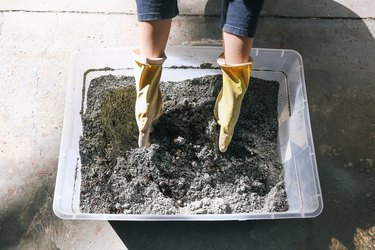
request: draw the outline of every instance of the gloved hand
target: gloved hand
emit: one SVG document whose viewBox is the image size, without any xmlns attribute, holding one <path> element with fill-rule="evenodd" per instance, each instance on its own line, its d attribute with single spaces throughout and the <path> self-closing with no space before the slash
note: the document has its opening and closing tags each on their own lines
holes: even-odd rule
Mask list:
<svg viewBox="0 0 375 250">
<path fill-rule="evenodd" d="M 150 133 L 153 129 L 153 127 L 158 120 L 162 113 L 162 108 L 163 104 L 162 97 L 159 86 L 162 70 L 162 65 L 166 58 L 165 56 L 161 58 L 147 58 L 143 57 L 139 54 L 139 50 L 134 50 L 133 55 L 135 60 L 134 69 L 134 74 L 136 82 L 136 91 L 137 95 L 135 107 L 135 113 L 137 124 L 139 129 L 138 146 L 146 148 L 150 146 Z"/>
<path fill-rule="evenodd" d="M 220 126 L 219 146 L 220 152 L 225 152 L 230 144 L 239 115 L 243 98 L 249 84 L 250 77 L 252 66 L 252 60 L 250 56 L 248 63 L 230 65 L 225 63 L 225 59 L 223 54 L 221 54 L 217 61 L 221 68 L 223 76 L 223 86 L 217 97 L 214 110 L 214 116 Z"/>
</svg>

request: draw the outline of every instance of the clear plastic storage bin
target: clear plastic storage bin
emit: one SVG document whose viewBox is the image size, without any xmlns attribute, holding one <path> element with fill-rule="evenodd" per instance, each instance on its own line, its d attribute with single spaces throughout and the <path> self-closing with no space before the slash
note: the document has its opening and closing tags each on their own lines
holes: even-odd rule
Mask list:
<svg viewBox="0 0 375 250">
<path fill-rule="evenodd" d="M 79 208 L 80 186 L 80 166 L 79 139 L 82 134 L 82 123 L 80 113 L 81 109 L 85 110 L 87 90 L 92 79 L 107 74 L 132 75 L 132 59 L 131 49 L 88 49 L 80 50 L 74 55 L 69 78 L 64 121 L 53 206 L 53 210 L 57 216 L 63 219 L 84 220 L 138 220 L 142 221 L 151 220 L 245 220 L 317 217 L 323 209 L 323 203 L 317 168 L 308 107 L 302 58 L 295 50 L 263 49 L 253 48 L 251 55 L 254 61 L 252 76 L 258 78 L 279 82 L 278 115 L 279 124 L 278 139 L 278 148 L 285 174 L 285 184 L 289 206 L 289 210 L 284 212 L 229 214 L 201 215 L 142 215 L 81 213 Z M 189 66 L 198 67 L 204 63 L 211 63 L 213 67 L 218 67 L 216 60 L 221 51 L 221 47 L 174 47 L 167 49 L 166 53 L 168 57 L 164 65 L 162 81 L 178 81 L 211 74 L 221 73 L 220 69 L 171 69 L 170 66 Z"/>
</svg>

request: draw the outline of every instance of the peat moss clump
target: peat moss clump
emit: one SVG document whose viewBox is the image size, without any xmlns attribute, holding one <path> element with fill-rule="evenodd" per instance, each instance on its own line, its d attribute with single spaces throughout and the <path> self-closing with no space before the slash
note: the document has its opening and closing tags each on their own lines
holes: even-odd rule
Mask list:
<svg viewBox="0 0 375 250">
<path fill-rule="evenodd" d="M 134 114 L 135 110 L 134 106 L 136 97 L 136 92 L 135 88 L 130 86 L 125 88 L 113 89 L 106 97 L 102 103 L 99 115 L 99 119 L 104 131 L 103 136 L 109 139 L 113 146 L 115 151 L 119 153 L 126 151 L 136 146 L 138 128 L 137 127 Z"/>
<path fill-rule="evenodd" d="M 86 109 L 81 111 L 83 130 L 83 134 L 80 138 L 80 156 L 82 166 L 88 166 L 91 172 L 87 178 L 92 178 L 98 175 L 98 171 L 104 169 L 107 171 L 112 171 L 113 167 L 116 163 L 116 157 L 131 147 L 136 147 L 136 138 L 138 130 L 135 122 L 134 113 L 134 106 L 136 95 L 134 77 L 107 75 L 96 78 L 91 81 L 87 92 L 87 96 L 84 100 L 86 103 Z M 105 174 L 109 176 L 111 173 Z"/>
</svg>

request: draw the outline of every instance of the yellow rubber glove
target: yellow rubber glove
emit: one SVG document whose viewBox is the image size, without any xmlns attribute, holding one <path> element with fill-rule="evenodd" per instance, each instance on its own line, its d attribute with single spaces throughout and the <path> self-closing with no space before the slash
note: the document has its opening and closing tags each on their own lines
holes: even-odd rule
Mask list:
<svg viewBox="0 0 375 250">
<path fill-rule="evenodd" d="M 223 76 L 223 86 L 217 97 L 214 110 L 214 116 L 220 126 L 219 146 L 220 152 L 225 152 L 230 144 L 239 115 L 243 98 L 249 84 L 250 77 L 252 66 L 252 60 L 250 56 L 248 63 L 238 64 L 233 64 L 229 65 L 225 63 L 224 55 L 222 54 L 217 61 L 221 68 Z"/>
<path fill-rule="evenodd" d="M 162 58 L 146 58 L 139 55 L 139 50 L 134 50 L 133 55 L 135 60 L 134 69 L 134 74 L 136 82 L 136 91 L 137 95 L 135 107 L 135 113 L 137 124 L 139 129 L 138 146 L 146 148 L 150 146 L 150 133 L 153 129 L 153 127 L 158 120 L 162 113 L 162 108 L 163 104 L 161 92 L 159 86 L 162 70 L 162 65 L 166 58 L 165 56 Z"/>
</svg>

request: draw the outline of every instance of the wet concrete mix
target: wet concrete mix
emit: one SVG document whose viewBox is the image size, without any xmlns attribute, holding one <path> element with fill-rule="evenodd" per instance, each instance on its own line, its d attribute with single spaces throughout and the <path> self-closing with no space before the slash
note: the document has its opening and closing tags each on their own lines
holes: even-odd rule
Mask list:
<svg viewBox="0 0 375 250">
<path fill-rule="evenodd" d="M 164 102 L 164 112 L 151 137 L 151 148 L 141 149 L 137 147 L 138 131 L 134 117 L 135 89 L 134 78 L 125 76 L 105 75 L 92 80 L 87 95 L 87 110 L 82 114 L 83 128 L 83 135 L 80 140 L 81 174 L 80 209 L 86 213 L 170 215 L 213 214 L 281 212 L 289 210 L 284 184 L 283 168 L 277 153 L 277 138 L 278 128 L 277 115 L 278 83 L 252 78 L 244 99 L 239 120 L 236 126 L 234 137 L 226 153 L 221 153 L 218 149 L 219 128 L 213 117 L 213 110 L 216 97 L 222 85 L 221 75 L 206 76 L 179 82 L 162 82 L 161 86 Z"/>
</svg>

